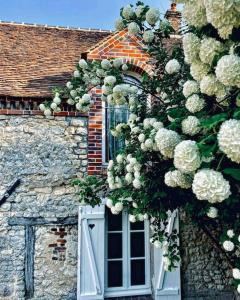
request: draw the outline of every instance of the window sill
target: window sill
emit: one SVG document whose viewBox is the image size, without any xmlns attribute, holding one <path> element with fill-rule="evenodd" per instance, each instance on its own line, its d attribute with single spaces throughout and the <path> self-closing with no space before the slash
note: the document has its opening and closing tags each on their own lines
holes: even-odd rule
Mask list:
<svg viewBox="0 0 240 300">
<path fill-rule="evenodd" d="M 130 288 L 132 289 L 124 290 L 106 291 L 105 290 L 104 297 L 107 298 L 117 297 L 134 296 L 151 295 L 152 293 L 151 289 L 150 288 L 136 289 Z"/>
</svg>

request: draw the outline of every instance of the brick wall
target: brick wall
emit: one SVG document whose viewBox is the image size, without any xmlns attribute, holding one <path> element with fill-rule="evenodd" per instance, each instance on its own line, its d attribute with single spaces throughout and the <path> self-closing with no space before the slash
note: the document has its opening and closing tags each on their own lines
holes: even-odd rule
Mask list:
<svg viewBox="0 0 240 300">
<path fill-rule="evenodd" d="M 94 60 L 111 59 L 119 57 L 123 59 L 123 61 L 131 65 L 131 71 L 140 74 L 144 72 L 151 73 L 151 65 L 148 63 L 150 58 L 148 54 L 143 51 L 143 46 L 138 38 L 128 35 L 128 31 L 124 30 L 116 33 L 107 39 L 103 41 L 94 48 L 90 49 L 87 58 L 90 60 Z M 94 92 L 95 103 L 89 114 L 89 125 L 88 148 L 88 175 L 98 175 L 103 173 L 103 154 L 102 149 L 104 141 L 102 136 L 103 124 L 103 111 L 101 99 L 101 89 L 96 89 Z"/>
</svg>

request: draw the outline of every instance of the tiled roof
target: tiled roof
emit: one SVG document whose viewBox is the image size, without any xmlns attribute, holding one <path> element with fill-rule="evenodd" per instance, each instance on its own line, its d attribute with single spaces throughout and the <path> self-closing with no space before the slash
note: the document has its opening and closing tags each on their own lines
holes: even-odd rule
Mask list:
<svg viewBox="0 0 240 300">
<path fill-rule="evenodd" d="M 79 59 L 81 54 L 112 33 L 109 31 L 103 30 L 72 28 L 54 27 L 30 24 L 22 24 L 2 22 L 0 24 L 0 96 L 31 97 L 46 97 L 50 96 L 53 87 L 65 84 L 73 71 L 75 66 Z"/>
</svg>

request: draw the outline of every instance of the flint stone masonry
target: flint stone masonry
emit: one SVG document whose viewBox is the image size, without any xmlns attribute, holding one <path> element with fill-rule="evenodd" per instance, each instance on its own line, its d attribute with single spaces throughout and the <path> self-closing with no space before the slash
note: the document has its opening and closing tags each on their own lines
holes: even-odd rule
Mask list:
<svg viewBox="0 0 240 300">
<path fill-rule="evenodd" d="M 0 299 L 7 300 L 21 300 L 26 299 L 26 284 L 25 279 L 26 267 L 25 254 L 27 247 L 25 242 L 26 228 L 34 228 L 35 235 L 34 244 L 34 295 L 31 299 L 51 300 L 76 299 L 77 246 L 77 226 L 76 222 L 78 203 L 74 188 L 70 184 L 71 179 L 77 175 L 81 177 L 87 173 L 87 118 L 51 117 L 47 119 L 40 116 L 1 116 L 0 123 L 0 198 L 15 179 L 21 179 L 21 184 L 0 208 Z M 64 230 L 64 237 L 56 235 L 52 228 L 55 228 L 57 232 Z M 57 243 L 58 248 L 54 249 L 48 246 Z M 59 257 L 58 261 L 52 258 Z M 58 225 L 60 219 L 62 224 Z"/>
<path fill-rule="evenodd" d="M 232 277 L 231 270 L 222 254 L 214 248 L 210 240 L 197 226 L 192 224 L 183 212 L 180 216 L 181 220 L 180 232 L 181 254 L 182 261 L 181 268 L 182 294 L 182 298 L 185 300 L 239 300 L 240 296 L 236 294 L 233 288 L 231 290 L 231 285 Z"/>
</svg>

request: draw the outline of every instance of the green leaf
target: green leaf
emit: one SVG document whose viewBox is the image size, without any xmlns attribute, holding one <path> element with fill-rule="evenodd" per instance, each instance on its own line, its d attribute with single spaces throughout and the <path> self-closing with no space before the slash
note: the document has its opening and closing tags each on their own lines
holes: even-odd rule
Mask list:
<svg viewBox="0 0 240 300">
<path fill-rule="evenodd" d="M 240 181 L 240 167 L 239 169 L 231 168 L 227 168 L 223 170 L 223 173 L 229 175 L 235 179 L 239 181 Z"/>
<path fill-rule="evenodd" d="M 202 127 L 210 129 L 213 128 L 220 123 L 226 120 L 227 120 L 228 116 L 227 113 L 220 113 L 222 114 L 218 114 L 206 119 L 201 121 L 201 125 Z"/>
</svg>

